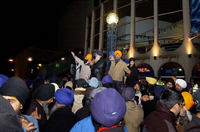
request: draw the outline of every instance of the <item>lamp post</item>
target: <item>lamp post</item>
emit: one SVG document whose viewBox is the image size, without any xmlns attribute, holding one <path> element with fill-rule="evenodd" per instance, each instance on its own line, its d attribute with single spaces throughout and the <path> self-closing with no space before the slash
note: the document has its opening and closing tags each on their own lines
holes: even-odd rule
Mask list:
<svg viewBox="0 0 200 132">
<path fill-rule="evenodd" d="M 29 73 L 29 78 L 32 77 L 33 70 L 32 67 L 32 61 L 33 61 L 32 57 L 28 57 L 27 59 L 28 63 L 28 69 L 31 70 L 27 73 Z"/>
<path fill-rule="evenodd" d="M 109 61 L 109 52 L 111 51 L 115 51 L 117 46 L 116 47 L 117 41 L 117 24 L 119 20 L 118 16 L 116 16 L 118 15 L 114 13 L 110 13 L 106 18 L 107 26 L 107 61 Z"/>
</svg>

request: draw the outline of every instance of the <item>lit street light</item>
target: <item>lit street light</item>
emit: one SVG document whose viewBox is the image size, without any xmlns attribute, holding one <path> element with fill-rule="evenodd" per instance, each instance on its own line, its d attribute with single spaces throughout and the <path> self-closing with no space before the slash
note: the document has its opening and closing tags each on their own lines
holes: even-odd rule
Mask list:
<svg viewBox="0 0 200 132">
<path fill-rule="evenodd" d="M 106 22 L 108 23 L 107 28 L 107 61 L 109 61 L 109 52 L 111 51 L 115 51 L 117 46 L 116 47 L 117 41 L 117 24 L 119 20 L 118 16 L 116 16 L 118 15 L 114 13 L 110 13 L 106 18 Z"/>
</svg>

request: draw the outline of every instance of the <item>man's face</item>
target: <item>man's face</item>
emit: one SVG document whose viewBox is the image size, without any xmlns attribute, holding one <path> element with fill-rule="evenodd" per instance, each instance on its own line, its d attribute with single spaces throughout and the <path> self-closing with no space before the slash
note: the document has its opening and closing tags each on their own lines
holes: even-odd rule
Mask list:
<svg viewBox="0 0 200 132">
<path fill-rule="evenodd" d="M 141 98 L 141 100 L 145 102 L 151 99 L 149 97 L 148 95 L 143 95 Z"/>
<path fill-rule="evenodd" d="M 20 109 L 24 108 L 23 107 L 20 102 L 16 99 L 12 98 L 14 97 L 8 96 L 3 96 L 7 101 L 8 99 L 8 101 L 11 105 L 16 113 L 19 114 L 20 113 Z"/>
<path fill-rule="evenodd" d="M 53 102 L 54 97 L 52 97 L 52 98 L 46 101 L 44 101 L 45 103 L 50 104 L 52 102 Z"/>
<path fill-rule="evenodd" d="M 176 90 L 181 91 L 184 89 L 177 83 L 176 86 Z"/>
<path fill-rule="evenodd" d="M 169 88 L 173 88 L 173 83 L 171 82 L 169 82 L 165 85 Z"/>
<path fill-rule="evenodd" d="M 115 58 L 118 59 L 120 59 L 120 55 L 118 54 L 116 54 Z"/>
<path fill-rule="evenodd" d="M 138 91 L 140 90 L 140 87 L 137 83 L 134 87 L 135 90 Z"/>
</svg>

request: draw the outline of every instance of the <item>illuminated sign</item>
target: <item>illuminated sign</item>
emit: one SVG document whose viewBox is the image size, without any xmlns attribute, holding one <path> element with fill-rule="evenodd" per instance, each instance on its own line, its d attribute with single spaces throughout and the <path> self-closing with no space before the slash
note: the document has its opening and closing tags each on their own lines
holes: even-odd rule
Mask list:
<svg viewBox="0 0 200 132">
<path fill-rule="evenodd" d="M 138 68 L 138 71 L 141 72 L 150 72 L 150 70 L 146 68 Z"/>
</svg>

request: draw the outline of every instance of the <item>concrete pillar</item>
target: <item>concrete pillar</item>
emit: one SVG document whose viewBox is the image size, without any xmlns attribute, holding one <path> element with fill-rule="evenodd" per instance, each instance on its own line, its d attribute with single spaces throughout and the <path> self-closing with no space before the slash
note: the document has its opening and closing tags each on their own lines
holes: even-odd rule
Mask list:
<svg viewBox="0 0 200 132">
<path fill-rule="evenodd" d="M 91 37 L 90 44 L 90 54 L 92 54 L 94 49 L 94 36 L 93 38 L 95 31 L 95 22 L 94 24 L 95 16 L 95 12 L 93 9 L 92 14 L 91 27 L 91 34 L 90 39 Z"/>
<path fill-rule="evenodd" d="M 100 28 L 99 32 L 100 30 L 99 35 L 99 50 L 102 50 L 103 46 L 104 38 L 104 32 L 103 34 L 104 26 L 104 15 L 103 17 L 104 13 L 104 4 L 102 1 L 101 5 L 100 9 L 101 7 L 100 12 Z"/>
<path fill-rule="evenodd" d="M 192 64 L 192 59 L 187 57 L 187 54 L 192 54 L 192 49 L 194 49 L 194 47 L 192 43 L 191 42 L 190 43 L 188 39 L 190 36 L 190 14 L 189 14 L 190 12 L 189 5 L 190 7 L 189 0 L 182 0 L 183 16 L 183 22 L 184 36 L 184 40 L 183 45 L 185 46 L 183 46 L 185 50 L 186 56 L 185 54 L 186 58 L 184 61 L 188 62 L 187 63 L 183 63 L 183 67 L 185 71 L 185 80 L 188 81 L 189 81 L 189 80 L 192 75 L 192 69 L 194 65 L 192 65 L 193 63 Z"/>
</svg>

